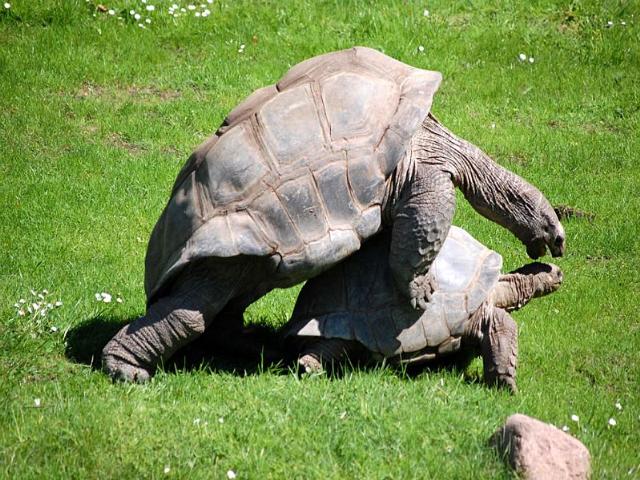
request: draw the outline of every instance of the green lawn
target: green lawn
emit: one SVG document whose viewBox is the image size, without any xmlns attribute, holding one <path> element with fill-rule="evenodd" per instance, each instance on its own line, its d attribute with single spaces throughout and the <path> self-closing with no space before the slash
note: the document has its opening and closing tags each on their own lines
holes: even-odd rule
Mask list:
<svg viewBox="0 0 640 480">
<path fill-rule="evenodd" d="M 640 478 L 640 322 L 636 303 L 640 295 L 640 3 L 636 1 L 512 2 L 448 1 L 202 1 L 178 17 L 168 15 L 172 1 L 147 0 L 151 13 L 141 1 L 105 0 L 106 13 L 92 0 L 12 0 L 0 10 L 0 478 L 226 478 L 230 470 L 241 478 L 510 478 L 510 473 L 487 444 L 488 437 L 509 414 L 520 411 L 569 430 L 591 450 L 594 478 Z M 289 67 L 310 56 L 354 45 L 369 45 L 411 65 L 443 72 L 444 82 L 432 109 L 445 125 L 539 187 L 553 203 L 571 206 L 589 215 L 565 220 L 569 252 L 557 262 L 565 272 L 566 284 L 554 295 L 538 300 L 514 315 L 520 327 L 519 395 L 513 396 L 478 384 L 479 361 L 465 372 L 433 371 L 411 378 L 389 369 L 353 370 L 340 379 L 298 378 L 286 369 L 262 369 L 244 376 L 216 367 L 166 369 L 144 386 L 115 384 L 89 364 L 117 326 L 144 312 L 143 260 L 149 232 L 166 202 L 174 177 L 192 150 L 218 127 L 227 112 L 253 89 L 276 81 Z M 455 222 L 504 256 L 507 269 L 527 262 L 524 249 L 509 233 L 476 215 L 460 196 Z M 273 326 L 284 323 L 295 301 L 296 290 L 276 292 L 252 307 L 248 320 Z M 46 289 L 48 302 L 63 301 L 42 315 L 17 313 Z M 95 293 L 111 293 L 111 303 L 96 301 Z M 138 21 L 128 11 L 142 13 Z"/>
</svg>

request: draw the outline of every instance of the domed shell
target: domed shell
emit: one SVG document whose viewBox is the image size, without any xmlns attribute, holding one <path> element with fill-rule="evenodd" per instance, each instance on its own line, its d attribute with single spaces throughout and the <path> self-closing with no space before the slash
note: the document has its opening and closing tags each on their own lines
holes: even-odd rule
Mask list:
<svg viewBox="0 0 640 480">
<path fill-rule="evenodd" d="M 368 241 L 361 250 L 342 263 L 308 282 L 301 291 L 290 322 L 283 331 L 286 336 L 309 336 L 357 340 L 372 352 L 388 358 L 416 353 L 428 349 L 434 353 L 455 350 L 469 318 L 485 301 L 498 280 L 502 264 L 502 256 L 487 248 L 462 229 L 452 226 L 442 248 L 431 267 L 437 287 L 425 312 L 412 309 L 405 298 L 396 290 L 388 264 L 390 235 L 383 233 Z"/>
<path fill-rule="evenodd" d="M 313 58 L 296 65 L 276 84 L 257 90 L 231 112 L 217 132 L 195 151 L 177 177 L 169 202 L 153 230 L 147 251 L 145 287 L 149 301 L 169 279 L 190 262 L 207 257 L 270 256 L 276 261 L 278 274 L 302 281 L 359 249 L 362 241 L 378 231 L 381 224 L 380 206 L 386 181 L 404 156 L 409 140 L 428 113 L 442 76 L 438 73 L 414 68 L 369 48 L 357 47 Z"/>
</svg>

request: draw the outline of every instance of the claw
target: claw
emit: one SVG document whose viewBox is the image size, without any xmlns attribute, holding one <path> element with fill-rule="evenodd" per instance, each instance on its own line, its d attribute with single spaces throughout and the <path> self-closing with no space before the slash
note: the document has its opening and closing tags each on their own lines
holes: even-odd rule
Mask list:
<svg viewBox="0 0 640 480">
<path fill-rule="evenodd" d="M 429 301 L 430 303 L 431 299 L 431 295 L 426 295 L 425 298 L 419 298 L 417 302 L 419 309 L 423 310 L 427 310 L 426 309 Z"/>
<path fill-rule="evenodd" d="M 435 289 L 435 283 L 429 273 L 422 276 L 418 276 L 411 282 L 409 287 L 410 295 L 410 303 L 413 309 L 418 309 L 425 310 L 432 299 L 432 293 Z"/>
<path fill-rule="evenodd" d="M 496 381 L 497 387 L 504 388 L 510 391 L 510 393 L 514 395 L 518 393 L 518 390 L 516 385 L 515 378 L 511 376 L 499 376 Z"/>
</svg>

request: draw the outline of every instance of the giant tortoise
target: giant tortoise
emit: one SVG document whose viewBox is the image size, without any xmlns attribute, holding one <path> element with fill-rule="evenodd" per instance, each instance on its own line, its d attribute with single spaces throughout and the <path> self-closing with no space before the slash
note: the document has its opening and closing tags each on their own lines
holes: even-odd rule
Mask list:
<svg viewBox="0 0 640 480">
<path fill-rule="evenodd" d="M 282 333 L 299 356 L 299 364 L 308 372 L 318 372 L 326 366 L 346 359 L 369 362 L 387 359 L 390 363 L 415 364 L 435 361 L 454 354 L 461 365 L 479 354 L 483 357 L 485 382 L 516 390 L 517 324 L 507 312 L 521 308 L 533 298 L 554 292 L 562 282 L 562 273 L 556 265 L 534 262 L 508 274 L 501 274 L 502 256 L 487 248 L 462 229 L 452 226 L 444 243 L 431 268 L 436 287 L 426 309 L 417 311 L 409 306 L 394 284 L 388 261 L 391 241 L 390 235 L 384 231 L 363 245 L 359 251 L 344 261 L 306 283 L 300 292 L 291 320 L 282 328 Z"/>
<path fill-rule="evenodd" d="M 216 133 L 196 149 L 178 175 L 167 204 L 150 236 L 145 265 L 146 314 L 119 331 L 103 350 L 103 366 L 112 377 L 139 382 L 149 378 L 156 366 L 215 322 L 216 328 L 241 323 L 243 311 L 249 304 L 275 287 L 288 287 L 315 276 L 358 250 L 364 241 L 383 229 L 391 230 L 391 271 L 401 293 L 414 308 L 426 308 L 433 288 L 429 268 L 447 234 L 454 211 L 454 189 L 457 185 L 478 212 L 510 230 L 524 243 L 530 257 L 544 255 L 547 246 L 553 255 L 563 255 L 564 230 L 551 206 L 538 189 L 498 165 L 476 147 L 450 133 L 430 113 L 433 96 L 441 81 L 441 74 L 412 67 L 369 48 L 357 47 L 312 58 L 295 66 L 276 84 L 257 90 L 231 112 Z"/>
</svg>

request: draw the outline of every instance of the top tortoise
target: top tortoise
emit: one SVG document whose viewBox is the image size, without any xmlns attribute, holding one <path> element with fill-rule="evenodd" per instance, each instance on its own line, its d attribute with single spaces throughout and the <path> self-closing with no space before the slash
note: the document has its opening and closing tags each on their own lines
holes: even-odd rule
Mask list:
<svg viewBox="0 0 640 480">
<path fill-rule="evenodd" d="M 147 296 L 147 314 L 122 329 L 103 350 L 104 369 L 115 378 L 145 381 L 160 362 L 203 332 L 216 318 L 217 329 L 241 325 L 244 308 L 273 288 L 286 287 L 315 276 L 358 250 L 364 241 L 385 227 L 391 229 L 390 267 L 397 286 L 413 307 L 425 307 L 433 290 L 429 269 L 449 230 L 455 207 L 454 187 L 458 187 L 478 212 L 508 229 L 524 243 L 530 257 L 537 258 L 549 248 L 554 257 L 564 254 L 564 231 L 552 207 L 538 189 L 498 165 L 476 147 L 450 133 L 429 113 L 434 95 L 441 81 L 440 73 L 414 68 L 369 48 L 357 47 L 312 58 L 293 67 L 277 84 L 257 90 L 232 111 L 215 134 L 198 147 L 178 175 L 168 203 L 152 233 L 146 257 L 145 287 Z"/>
</svg>

